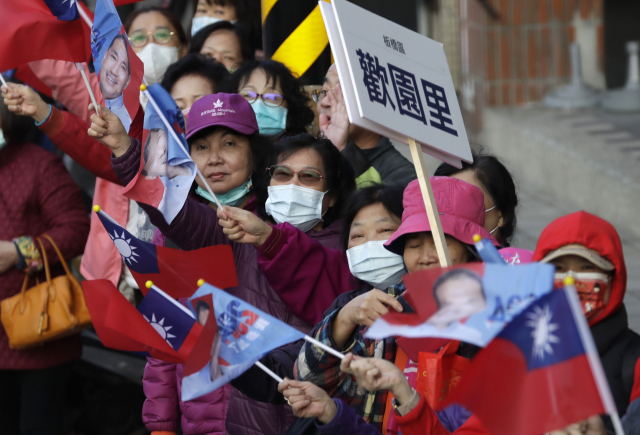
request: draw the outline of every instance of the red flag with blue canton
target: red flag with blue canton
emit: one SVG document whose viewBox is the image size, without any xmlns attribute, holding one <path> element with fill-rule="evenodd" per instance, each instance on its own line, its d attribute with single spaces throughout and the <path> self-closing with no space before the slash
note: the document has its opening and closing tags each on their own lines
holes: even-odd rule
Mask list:
<svg viewBox="0 0 640 435">
<path fill-rule="evenodd" d="M 191 328 L 188 322 L 182 320 L 179 334 L 172 333 L 175 337 L 168 337 L 168 331 L 174 331 L 173 327 L 167 330 L 166 327 L 176 325 L 171 309 L 162 311 L 155 307 L 159 303 L 152 301 L 147 303 L 144 315 L 150 315 L 149 321 L 131 304 L 109 280 L 91 280 L 82 282 L 86 303 L 92 319 L 92 323 L 103 345 L 118 350 L 134 352 L 146 352 L 153 357 L 169 362 L 184 363 L 189 353 L 193 348 L 202 329 L 191 317 Z M 172 341 L 177 337 L 181 338 L 177 341 Z M 159 324 L 162 319 L 162 325 Z"/>
<path fill-rule="evenodd" d="M 199 278 L 214 283 L 221 288 L 236 287 L 238 283 L 232 250 L 231 246 L 223 245 L 212 246 L 191 251 L 184 251 L 151 244 L 137 239 L 100 209 L 98 216 L 143 293 L 147 292 L 146 283 L 149 279 L 173 298 L 189 297 L 196 291 Z"/>
<path fill-rule="evenodd" d="M 90 54 L 87 49 L 89 44 L 85 42 L 85 31 L 78 12 L 77 0 L 1 0 L 0 5 L 0 17 L 2 17 L 3 32 L 0 41 L 0 71 L 5 71 L 33 61 L 45 59 L 52 59 L 76 62 L 88 62 Z"/>
<path fill-rule="evenodd" d="M 283 345 L 304 338 L 304 333 L 261 311 L 244 301 L 208 284 L 205 284 L 189 299 L 200 322 L 202 317 L 206 317 L 204 328 L 184 367 L 182 386 L 182 401 L 188 401 L 204 395 L 221 387 L 242 374 L 266 353 Z M 202 310 L 206 310 L 206 316 L 202 316 Z"/>
<path fill-rule="evenodd" d="M 139 172 L 123 191 L 125 196 L 136 201 L 149 205 L 159 210 L 163 215 L 167 223 L 171 223 L 184 205 L 196 175 L 196 166 L 188 152 L 188 146 L 185 136 L 185 124 L 182 112 L 166 90 L 159 84 L 155 84 L 147 88 L 150 99 L 145 111 L 142 152 Z M 163 121 L 163 116 L 168 125 Z"/>
<path fill-rule="evenodd" d="M 455 403 L 463 405 L 477 416 L 492 435 L 537 435 L 561 428 L 594 415 L 605 413 L 606 406 L 601 394 L 602 387 L 608 389 L 606 382 L 598 382 L 587 352 L 595 353 L 595 362 L 599 360 L 585 322 L 586 334 L 580 332 L 580 326 L 575 314 L 582 315 L 580 307 L 572 310 L 571 304 L 579 303 L 567 293 L 572 289 L 561 289 L 541 297 L 511 321 L 497 337 L 474 358 L 458 385 L 443 402 L 442 407 Z"/>
</svg>

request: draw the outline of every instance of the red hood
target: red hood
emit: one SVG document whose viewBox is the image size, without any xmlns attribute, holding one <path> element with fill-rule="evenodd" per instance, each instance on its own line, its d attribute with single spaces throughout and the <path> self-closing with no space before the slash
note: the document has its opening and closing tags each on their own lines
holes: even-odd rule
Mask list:
<svg viewBox="0 0 640 435">
<path fill-rule="evenodd" d="M 580 211 L 558 218 L 546 227 L 539 238 L 532 261 L 541 261 L 548 253 L 568 244 L 580 244 L 599 253 L 603 257 L 612 262 L 615 267 L 611 297 L 605 310 L 597 317 L 588 321 L 591 327 L 607 317 L 621 307 L 626 290 L 627 280 L 627 275 L 620 238 L 614 227 L 608 222 L 603 219 L 584 211 Z"/>
</svg>

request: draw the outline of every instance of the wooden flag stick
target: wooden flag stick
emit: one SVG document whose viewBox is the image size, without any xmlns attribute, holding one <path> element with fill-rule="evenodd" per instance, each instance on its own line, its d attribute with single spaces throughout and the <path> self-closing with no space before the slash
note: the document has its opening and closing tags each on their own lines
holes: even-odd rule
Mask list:
<svg viewBox="0 0 640 435">
<path fill-rule="evenodd" d="M 425 161 L 421 148 L 414 139 L 409 138 L 409 145 L 411 152 L 412 158 L 417 175 L 431 230 L 441 267 L 446 267 L 451 266 L 451 261 L 436 204 L 431 184 L 429 179 Z"/>
<path fill-rule="evenodd" d="M 313 338 L 308 335 L 305 335 L 304 338 L 307 341 L 311 343 L 325 351 L 335 356 L 340 359 L 344 359 L 345 355 L 332 348 L 317 340 Z"/>
<path fill-rule="evenodd" d="M 81 63 L 75 63 L 76 67 L 80 72 L 82 76 L 84 82 L 88 91 L 96 112 L 96 114 L 98 109 L 98 105 L 94 94 L 92 90 L 89 82 L 85 72 L 84 65 Z"/>
<path fill-rule="evenodd" d="M 260 361 L 256 361 L 255 364 L 257 366 L 270 376 L 275 380 L 279 382 L 279 383 L 284 382 L 284 380 L 268 368 L 261 363 Z"/>
<path fill-rule="evenodd" d="M 4 86 L 8 88 L 8 87 L 7 83 L 1 73 L 0 75 L 0 80 Z"/>
</svg>

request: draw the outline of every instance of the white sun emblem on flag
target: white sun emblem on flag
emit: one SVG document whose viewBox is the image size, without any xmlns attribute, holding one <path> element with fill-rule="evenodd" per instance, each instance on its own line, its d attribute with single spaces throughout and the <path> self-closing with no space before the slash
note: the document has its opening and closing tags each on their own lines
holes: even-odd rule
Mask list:
<svg viewBox="0 0 640 435">
<path fill-rule="evenodd" d="M 176 336 L 171 334 L 168 332 L 173 326 L 164 326 L 165 317 L 159 321 L 157 321 L 153 313 L 150 321 L 146 316 L 142 315 L 150 324 L 159 335 L 172 347 L 173 347 L 169 341 L 170 338 L 175 338 Z"/>
<path fill-rule="evenodd" d="M 557 324 L 551 322 L 552 314 L 547 304 L 545 307 L 535 306 L 534 308 L 534 312 L 527 314 L 528 320 L 526 325 L 532 328 L 531 336 L 534 338 L 533 344 L 532 355 L 537 358 L 544 359 L 545 352 L 550 355 L 554 354 L 553 350 L 552 343 L 559 343 L 560 339 L 552 333 L 560 328 Z"/>
<path fill-rule="evenodd" d="M 139 262 L 134 258 L 140 256 L 133 251 L 136 249 L 136 247 L 130 245 L 131 239 L 126 239 L 126 234 L 123 230 L 122 236 L 117 235 L 119 234 L 114 229 L 114 235 L 109 234 L 113 241 L 118 251 L 123 258 L 124 261 L 131 265 L 133 261 L 135 263 Z"/>
<path fill-rule="evenodd" d="M 69 2 L 69 8 L 73 7 L 73 5 L 77 3 L 77 0 L 63 0 L 63 4 L 67 2 Z"/>
</svg>

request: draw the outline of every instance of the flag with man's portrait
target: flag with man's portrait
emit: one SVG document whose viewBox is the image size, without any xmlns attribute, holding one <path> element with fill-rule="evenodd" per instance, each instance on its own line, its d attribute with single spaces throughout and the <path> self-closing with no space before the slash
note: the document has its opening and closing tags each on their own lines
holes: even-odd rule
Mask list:
<svg viewBox="0 0 640 435">
<path fill-rule="evenodd" d="M 159 210 L 163 215 L 167 223 L 171 223 L 184 205 L 196 175 L 196 166 L 188 151 L 188 146 L 185 136 L 185 122 L 181 111 L 169 94 L 160 84 L 155 84 L 146 88 L 151 98 L 145 111 L 140 167 L 139 172 L 123 191 L 125 196 L 138 202 L 149 205 Z"/>
<path fill-rule="evenodd" d="M 91 48 L 94 68 L 100 84 L 100 88 L 106 107 L 117 115 L 128 133 L 132 122 L 140 108 L 140 87 L 144 73 L 144 66 L 133 50 L 116 10 L 112 0 L 97 0 L 93 24 L 91 32 Z"/>
</svg>

